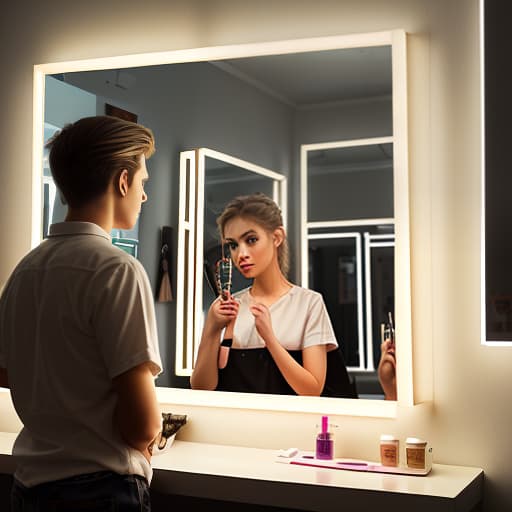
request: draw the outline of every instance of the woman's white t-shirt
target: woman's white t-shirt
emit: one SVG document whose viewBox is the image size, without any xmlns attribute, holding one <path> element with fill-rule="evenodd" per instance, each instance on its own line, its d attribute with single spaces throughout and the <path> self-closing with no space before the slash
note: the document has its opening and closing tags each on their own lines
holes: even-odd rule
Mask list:
<svg viewBox="0 0 512 512">
<path fill-rule="evenodd" d="M 335 335 L 322 295 L 316 291 L 293 285 L 289 291 L 269 307 L 273 331 L 282 346 L 288 350 L 301 350 L 311 346 L 320 345 L 327 345 L 327 351 L 335 350 L 338 346 Z M 261 348 L 266 345 L 256 330 L 254 316 L 249 309 L 251 304 L 256 302 L 247 288 L 232 295 L 240 302 L 238 315 L 235 323 L 233 337 L 233 348 Z"/>
</svg>

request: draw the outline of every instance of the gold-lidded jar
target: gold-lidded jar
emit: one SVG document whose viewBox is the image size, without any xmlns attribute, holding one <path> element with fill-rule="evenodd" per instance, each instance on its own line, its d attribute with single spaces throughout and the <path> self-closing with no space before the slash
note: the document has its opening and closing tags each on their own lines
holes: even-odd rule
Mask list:
<svg viewBox="0 0 512 512">
<path fill-rule="evenodd" d="M 406 438 L 406 463 L 408 468 L 413 469 L 425 470 L 427 462 L 426 457 L 426 453 L 427 441 L 417 438 L 411 437 Z"/>
</svg>

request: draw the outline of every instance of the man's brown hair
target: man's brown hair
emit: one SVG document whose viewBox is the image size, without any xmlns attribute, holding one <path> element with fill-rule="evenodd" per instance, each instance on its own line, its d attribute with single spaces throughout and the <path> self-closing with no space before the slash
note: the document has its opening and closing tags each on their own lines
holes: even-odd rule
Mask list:
<svg viewBox="0 0 512 512">
<path fill-rule="evenodd" d="M 50 148 L 49 159 L 51 173 L 56 184 L 69 206 L 80 207 L 103 194 L 114 177 L 119 175 L 125 168 L 128 172 L 130 185 L 134 174 L 140 164 L 141 154 L 148 158 L 155 152 L 155 143 L 152 131 L 142 125 L 110 116 L 95 116 L 82 119 L 67 125 L 47 142 L 46 147 Z"/>
</svg>

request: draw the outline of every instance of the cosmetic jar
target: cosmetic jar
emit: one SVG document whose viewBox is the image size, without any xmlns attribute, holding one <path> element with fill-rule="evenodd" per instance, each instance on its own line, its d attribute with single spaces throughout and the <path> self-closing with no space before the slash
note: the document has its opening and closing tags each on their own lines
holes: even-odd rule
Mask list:
<svg viewBox="0 0 512 512">
<path fill-rule="evenodd" d="M 421 439 L 410 437 L 406 438 L 406 459 L 407 467 L 413 469 L 426 469 L 426 450 L 427 442 Z"/>
<path fill-rule="evenodd" d="M 380 454 L 381 462 L 382 466 L 397 467 L 399 463 L 399 439 L 392 435 L 387 434 L 383 434 L 380 438 Z"/>
</svg>

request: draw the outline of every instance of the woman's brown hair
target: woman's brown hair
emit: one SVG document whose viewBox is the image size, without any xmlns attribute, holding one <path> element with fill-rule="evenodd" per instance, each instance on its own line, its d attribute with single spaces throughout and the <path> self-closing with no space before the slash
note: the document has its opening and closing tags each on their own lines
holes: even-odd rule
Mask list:
<svg viewBox="0 0 512 512">
<path fill-rule="evenodd" d="M 276 229 L 283 228 L 282 212 L 276 203 L 270 198 L 264 194 L 260 193 L 250 194 L 252 195 L 239 196 L 234 198 L 228 203 L 221 214 L 217 219 L 217 225 L 223 240 L 224 236 L 224 229 L 227 222 L 237 217 L 251 218 L 253 220 L 268 232 L 272 232 Z M 278 248 L 278 261 L 281 271 L 286 278 L 289 270 L 289 250 L 286 235 Z"/>
</svg>

